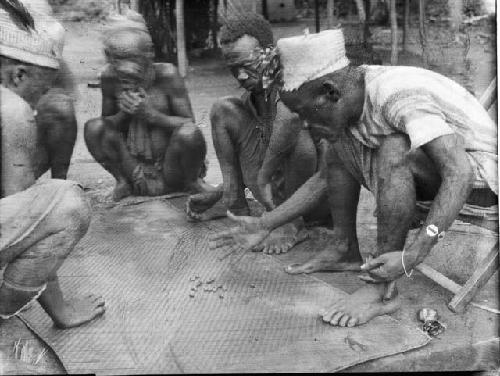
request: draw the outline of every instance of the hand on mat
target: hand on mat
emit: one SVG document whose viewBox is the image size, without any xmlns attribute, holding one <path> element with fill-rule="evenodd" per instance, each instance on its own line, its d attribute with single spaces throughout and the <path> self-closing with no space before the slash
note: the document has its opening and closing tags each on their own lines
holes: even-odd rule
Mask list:
<svg viewBox="0 0 500 376">
<path fill-rule="evenodd" d="M 238 246 L 245 250 L 254 250 L 269 235 L 271 231 L 263 227 L 261 220 L 257 217 L 245 216 L 236 216 L 228 211 L 227 216 L 231 219 L 239 224 L 239 226 L 218 233 L 212 236 L 210 240 L 210 249 L 217 249 L 229 246 Z"/>
<path fill-rule="evenodd" d="M 361 266 L 361 271 L 367 271 L 369 275 L 360 275 L 359 278 L 370 283 L 378 283 L 392 281 L 398 278 L 404 274 L 404 270 L 401 257 L 403 253 L 400 251 L 393 252 L 389 252 L 379 256 L 379 257 L 368 260 Z"/>
</svg>

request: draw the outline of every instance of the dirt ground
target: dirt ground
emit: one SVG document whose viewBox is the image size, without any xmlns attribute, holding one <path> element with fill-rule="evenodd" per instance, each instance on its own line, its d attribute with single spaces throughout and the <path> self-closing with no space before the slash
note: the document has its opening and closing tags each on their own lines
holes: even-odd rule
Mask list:
<svg viewBox="0 0 500 376">
<path fill-rule="evenodd" d="M 85 145 L 82 132 L 85 121 L 100 114 L 101 99 L 100 90 L 86 86 L 89 81 L 95 81 L 104 64 L 100 36 L 106 25 L 102 22 L 88 23 L 66 23 L 67 34 L 64 55 L 76 78 L 78 93 L 76 104 L 79 131 L 68 178 L 82 182 L 96 210 L 110 203 L 110 195 L 114 182 L 112 177 L 93 160 Z M 447 339 L 456 343 L 447 345 L 440 343 L 406 356 L 397 356 L 356 367 L 357 371 L 459 369 L 475 366 L 470 362 L 470 339 L 464 339 L 460 332 L 462 326 L 469 328 L 466 335 L 481 339 L 494 336 L 491 331 L 498 316 L 478 310 L 469 312 L 473 317 L 458 318 L 449 312 L 443 312 L 445 318 L 456 331 Z M 466 55 L 460 41 L 451 43 L 445 42 L 435 43 L 430 50 L 432 68 L 453 78 L 467 87 L 479 97 L 496 73 L 495 34 L 489 25 L 467 28 L 471 42 Z M 213 185 L 221 182 L 221 175 L 212 144 L 208 114 L 214 99 L 226 95 L 239 95 L 242 91 L 219 59 L 192 60 L 186 82 L 195 113 L 196 120 L 207 140 L 209 166 L 206 180 Z M 419 299 L 446 311 L 445 304 L 450 297 L 427 282 L 423 281 L 408 289 L 413 291 L 405 298 L 410 306 L 414 307 Z M 37 366 L 11 362 L 7 370 L 0 368 L 0 374 L 31 373 L 60 373 L 62 369 L 53 356 L 49 352 Z M 39 353 L 45 348 L 21 323 L 14 323 L 7 330 L 0 324 L 0 333 L 13 341 L 26 338 Z M 408 51 L 400 53 L 400 64 L 421 66 L 420 49 L 416 30 L 412 29 Z M 299 34 L 308 26 L 313 31 L 312 21 L 304 21 L 299 23 L 274 25 L 275 38 Z M 388 29 L 373 29 L 375 47 L 387 65 L 390 54 L 388 47 Z M 333 284 L 340 285 L 347 293 L 356 287 L 356 283 L 343 273 L 333 276 L 320 273 L 320 277 Z M 441 25 L 427 31 L 431 39 L 443 34 Z M 483 300 L 495 299 L 495 287 L 490 286 L 489 291 L 482 295 Z M 8 349 L 0 347 L 0 355 L 7 356 L 12 360 L 13 356 Z M 402 317 L 413 316 L 416 312 L 408 309 L 398 314 Z M 363 191 L 363 199 L 368 208 L 371 199 L 367 193 Z M 367 238 L 376 234 L 372 231 L 361 236 Z M 483 351 L 481 345 L 473 351 Z"/>
</svg>

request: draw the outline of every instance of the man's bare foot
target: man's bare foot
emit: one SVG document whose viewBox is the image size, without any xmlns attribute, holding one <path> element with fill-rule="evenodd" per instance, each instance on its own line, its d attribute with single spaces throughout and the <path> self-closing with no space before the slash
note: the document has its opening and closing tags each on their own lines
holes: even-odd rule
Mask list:
<svg viewBox="0 0 500 376">
<path fill-rule="evenodd" d="M 208 193 L 216 191 L 221 191 L 220 187 L 215 187 L 205 182 L 202 178 L 198 178 L 196 181 L 188 184 L 186 184 L 186 191 L 190 194 Z"/>
<path fill-rule="evenodd" d="M 132 195 L 132 188 L 128 182 L 124 181 L 117 181 L 116 185 L 113 191 L 113 195 L 112 197 L 114 201 L 119 201 L 124 198 L 129 196 Z"/>
<path fill-rule="evenodd" d="M 194 194 L 189 196 L 186 203 L 186 212 L 190 218 L 192 216 L 196 218 L 196 216 L 200 215 L 217 203 L 222 197 L 222 191 L 214 191 L 212 192 L 207 192 Z"/>
<path fill-rule="evenodd" d="M 285 271 L 290 274 L 307 274 L 320 271 L 361 271 L 360 267 L 362 263 L 361 255 L 353 256 L 345 253 L 337 252 L 329 247 L 321 251 L 311 259 L 302 264 L 293 264 L 286 267 Z"/>
<path fill-rule="evenodd" d="M 75 327 L 90 321 L 101 315 L 105 312 L 104 299 L 100 296 L 90 294 L 83 298 L 77 299 L 65 300 L 59 284 L 59 280 L 56 276 L 54 279 L 48 282 L 45 290 L 38 299 L 39 303 L 51 318 L 57 327 L 64 329 Z"/>
<path fill-rule="evenodd" d="M 226 217 L 228 208 L 223 202 L 222 198 L 223 194 L 221 189 L 216 191 L 206 192 L 192 195 L 188 197 L 186 204 L 186 213 L 190 221 L 194 222 L 198 222 L 211 220 Z M 249 215 L 250 211 L 245 200 L 245 206 L 241 208 L 231 208 L 230 210 L 237 215 Z"/>
<path fill-rule="evenodd" d="M 261 246 L 258 250 L 262 250 L 263 253 L 268 254 L 279 254 L 288 252 L 292 248 L 297 244 L 308 238 L 309 234 L 308 230 L 299 230 L 295 224 L 291 223 L 288 223 L 284 225 L 279 227 L 272 231 L 268 237 L 263 241 Z"/>
<path fill-rule="evenodd" d="M 65 302 L 61 308 L 56 312 L 52 312 L 51 317 L 57 327 L 62 329 L 66 329 L 78 326 L 90 321 L 101 315 L 105 312 L 105 304 L 104 300 L 101 296 L 93 295 L 89 295 L 79 299 L 73 299 Z"/>
<path fill-rule="evenodd" d="M 385 303 L 383 299 L 385 288 L 385 284 L 381 284 L 368 284 L 347 297 L 339 300 L 327 309 L 321 311 L 320 315 L 324 321 L 334 326 L 351 327 L 366 323 L 375 317 L 395 312 L 400 306 L 400 298 L 397 296 Z"/>
</svg>

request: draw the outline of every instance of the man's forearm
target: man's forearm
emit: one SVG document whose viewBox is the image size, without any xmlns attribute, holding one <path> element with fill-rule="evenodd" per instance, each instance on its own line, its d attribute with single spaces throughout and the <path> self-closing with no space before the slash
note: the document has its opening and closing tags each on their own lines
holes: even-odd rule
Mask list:
<svg viewBox="0 0 500 376">
<path fill-rule="evenodd" d="M 270 230 L 274 229 L 291 221 L 298 217 L 307 213 L 313 209 L 327 193 L 327 181 L 325 176 L 322 176 L 322 172 L 317 172 L 308 180 L 286 201 L 272 211 L 264 213 L 261 219 L 263 226 Z"/>
<path fill-rule="evenodd" d="M 115 114 L 111 115 L 107 115 L 107 116 L 103 115 L 103 118 L 109 123 L 117 130 L 120 131 L 127 122 L 127 121 L 132 115 L 126 113 L 120 110 Z"/>
<path fill-rule="evenodd" d="M 165 129 L 174 130 L 179 128 L 185 124 L 194 122 L 192 118 L 187 117 L 175 116 L 166 115 L 155 109 L 149 109 L 146 118 L 149 123 L 154 126 L 160 127 Z"/>
<path fill-rule="evenodd" d="M 472 188 L 472 172 L 465 174 L 456 174 L 450 175 L 443 180 L 438 192 L 432 204 L 425 222 L 418 234 L 415 240 L 409 247 L 405 260 L 408 258 L 410 264 L 415 265 L 423 261 L 437 241 L 439 237 L 427 235 L 428 226 L 432 225 L 437 227 L 439 233 L 447 230 L 458 216 L 466 201 Z"/>
</svg>

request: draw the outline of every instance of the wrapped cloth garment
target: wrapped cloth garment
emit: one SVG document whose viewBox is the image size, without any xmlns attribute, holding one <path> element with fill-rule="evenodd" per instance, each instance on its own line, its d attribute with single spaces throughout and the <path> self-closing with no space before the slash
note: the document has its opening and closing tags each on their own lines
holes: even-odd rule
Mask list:
<svg viewBox="0 0 500 376">
<path fill-rule="evenodd" d="M 133 186 L 134 194 L 142 196 L 158 196 L 165 193 L 165 185 L 162 170 L 161 162 L 148 162 L 142 163 L 140 162 L 134 170 L 133 173 Z"/>
<path fill-rule="evenodd" d="M 140 158 L 146 161 L 153 161 L 153 151 L 151 133 L 146 124 L 145 124 L 137 119 L 133 119 L 130 123 L 128 131 L 127 140 L 127 146 L 132 156 Z"/>
</svg>

